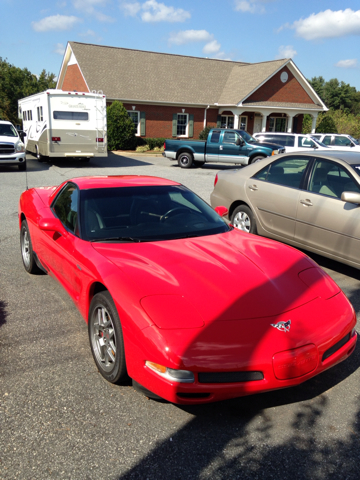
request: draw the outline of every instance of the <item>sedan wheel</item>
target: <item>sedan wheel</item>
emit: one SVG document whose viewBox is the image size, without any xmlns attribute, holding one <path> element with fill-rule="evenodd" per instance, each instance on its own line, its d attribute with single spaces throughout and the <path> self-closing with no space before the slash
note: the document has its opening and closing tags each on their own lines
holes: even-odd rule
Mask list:
<svg viewBox="0 0 360 480">
<path fill-rule="evenodd" d="M 90 343 L 93 356 L 97 366 L 102 376 L 111 383 L 117 383 L 123 380 L 126 376 L 126 370 L 124 350 L 123 336 L 119 317 L 114 303 L 108 291 L 95 294 L 90 306 L 88 327 Z"/>
<path fill-rule="evenodd" d="M 249 207 L 245 206 L 246 205 L 241 205 L 235 209 L 232 215 L 231 220 L 232 225 L 236 228 L 243 231 L 250 233 L 256 233 L 256 222 L 252 212 Z"/>
</svg>

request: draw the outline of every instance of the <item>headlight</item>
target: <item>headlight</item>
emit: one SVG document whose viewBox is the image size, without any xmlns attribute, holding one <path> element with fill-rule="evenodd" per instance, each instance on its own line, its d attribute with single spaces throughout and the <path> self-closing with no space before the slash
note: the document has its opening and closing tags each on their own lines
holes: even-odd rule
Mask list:
<svg viewBox="0 0 360 480">
<path fill-rule="evenodd" d="M 24 152 L 25 150 L 25 145 L 22 143 L 18 143 L 16 147 L 16 151 L 19 152 Z"/>
<path fill-rule="evenodd" d="M 273 150 L 271 155 L 274 156 L 272 155 L 276 155 L 280 152 L 277 150 Z"/>
<path fill-rule="evenodd" d="M 192 372 L 185 370 L 179 370 L 168 368 L 159 364 L 150 361 L 146 361 L 145 364 L 148 367 L 153 371 L 159 375 L 171 381 L 182 383 L 193 383 L 195 380 L 194 375 Z"/>
</svg>

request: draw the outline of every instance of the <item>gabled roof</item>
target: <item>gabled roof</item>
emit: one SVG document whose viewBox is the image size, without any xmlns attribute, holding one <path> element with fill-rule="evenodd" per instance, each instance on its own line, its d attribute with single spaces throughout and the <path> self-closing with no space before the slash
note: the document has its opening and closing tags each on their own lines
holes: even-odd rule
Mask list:
<svg viewBox="0 0 360 480">
<path fill-rule="evenodd" d="M 284 59 L 253 64 L 223 60 L 168 54 L 73 42 L 69 42 L 65 54 L 59 77 L 57 88 L 61 88 L 68 63 L 77 63 L 90 91 L 102 90 L 108 99 L 118 99 L 124 101 L 197 105 L 238 105 L 283 67 L 290 64 L 297 70 L 291 59 Z M 299 80 L 306 88 L 310 87 L 315 96 L 311 95 L 315 104 L 319 104 L 318 98 L 304 78 L 299 73 Z"/>
</svg>

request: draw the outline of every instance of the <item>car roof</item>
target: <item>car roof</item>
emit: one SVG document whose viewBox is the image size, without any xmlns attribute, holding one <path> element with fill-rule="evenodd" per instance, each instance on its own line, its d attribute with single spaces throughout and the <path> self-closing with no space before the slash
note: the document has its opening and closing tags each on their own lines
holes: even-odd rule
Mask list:
<svg viewBox="0 0 360 480">
<path fill-rule="evenodd" d="M 0 120 L 0 124 L 3 124 L 14 125 L 10 122 L 5 120 Z"/>
<path fill-rule="evenodd" d="M 110 188 L 121 187 L 144 186 L 152 186 L 175 185 L 181 185 L 177 182 L 159 177 L 140 175 L 120 175 L 116 176 L 97 176 L 79 177 L 68 180 L 74 183 L 82 190 L 97 188 Z"/>
<path fill-rule="evenodd" d="M 327 150 L 322 150 L 317 153 L 311 152 L 292 152 L 281 154 L 281 158 L 297 155 L 301 154 L 301 156 L 308 156 L 313 158 L 315 155 L 318 159 L 320 157 L 331 160 L 335 159 L 343 161 L 351 165 L 356 164 L 360 164 L 360 152 L 345 151 L 341 150 L 325 149 Z M 270 157 L 275 161 L 276 157 Z"/>
<path fill-rule="evenodd" d="M 281 136 L 285 135 L 302 136 L 306 136 L 306 134 L 301 134 L 290 132 L 258 132 L 254 134 L 253 135 L 253 136 L 270 135 Z"/>
</svg>

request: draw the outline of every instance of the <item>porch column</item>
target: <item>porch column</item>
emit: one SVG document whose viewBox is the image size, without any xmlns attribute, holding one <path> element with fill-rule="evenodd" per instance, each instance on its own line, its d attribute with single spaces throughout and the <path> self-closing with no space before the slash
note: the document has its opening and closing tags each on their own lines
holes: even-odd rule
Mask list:
<svg viewBox="0 0 360 480">
<path fill-rule="evenodd" d="M 262 114 L 262 125 L 261 132 L 266 132 L 266 128 L 267 116 L 266 114 Z"/>
<path fill-rule="evenodd" d="M 312 117 L 312 124 L 311 133 L 315 133 L 316 129 L 316 123 L 318 114 L 314 115 Z"/>
<path fill-rule="evenodd" d="M 290 133 L 292 132 L 293 124 L 293 115 L 288 115 L 288 119 L 287 132 Z"/>
<path fill-rule="evenodd" d="M 234 115 L 234 129 L 239 129 L 239 115 L 235 114 Z"/>
</svg>

